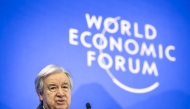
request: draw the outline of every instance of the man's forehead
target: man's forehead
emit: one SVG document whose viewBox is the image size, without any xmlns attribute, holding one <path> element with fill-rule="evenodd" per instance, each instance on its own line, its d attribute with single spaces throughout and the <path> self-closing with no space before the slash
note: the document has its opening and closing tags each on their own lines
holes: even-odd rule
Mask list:
<svg viewBox="0 0 190 109">
<path fill-rule="evenodd" d="M 48 83 L 46 83 L 50 86 L 58 85 L 56 83 L 52 82 Z M 61 85 L 69 85 L 69 82 L 62 82 Z"/>
<path fill-rule="evenodd" d="M 68 78 L 66 74 L 63 72 L 56 72 L 58 73 L 54 73 L 50 74 L 44 78 Z"/>
<path fill-rule="evenodd" d="M 66 82 L 68 83 L 69 80 L 66 74 L 62 72 L 58 73 L 56 73 L 48 75 L 45 79 L 44 77 L 44 82 L 47 82 L 50 83 L 48 82 L 52 83 L 53 82 L 57 82 L 61 83 Z"/>
</svg>

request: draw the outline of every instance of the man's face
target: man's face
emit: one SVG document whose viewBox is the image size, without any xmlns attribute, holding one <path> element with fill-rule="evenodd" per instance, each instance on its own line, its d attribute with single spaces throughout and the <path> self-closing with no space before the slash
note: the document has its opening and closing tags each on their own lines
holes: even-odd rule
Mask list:
<svg viewBox="0 0 190 109">
<path fill-rule="evenodd" d="M 44 101 L 43 102 L 43 106 L 44 104 L 45 109 L 68 109 L 70 105 L 71 99 L 71 95 L 70 84 L 68 78 L 65 73 L 62 72 L 58 73 L 52 74 L 48 76 L 44 79 L 44 82 L 43 93 L 39 93 L 40 100 Z"/>
</svg>

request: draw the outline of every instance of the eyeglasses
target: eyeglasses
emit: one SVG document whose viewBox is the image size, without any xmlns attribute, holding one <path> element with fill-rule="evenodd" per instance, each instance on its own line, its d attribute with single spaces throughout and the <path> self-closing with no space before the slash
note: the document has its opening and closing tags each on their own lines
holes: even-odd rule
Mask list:
<svg viewBox="0 0 190 109">
<path fill-rule="evenodd" d="M 57 92 L 59 89 L 60 88 L 56 85 L 53 84 L 48 86 L 48 90 L 51 92 Z M 61 89 L 65 92 L 69 91 L 70 89 L 69 85 L 67 84 L 62 86 L 61 85 Z"/>
</svg>

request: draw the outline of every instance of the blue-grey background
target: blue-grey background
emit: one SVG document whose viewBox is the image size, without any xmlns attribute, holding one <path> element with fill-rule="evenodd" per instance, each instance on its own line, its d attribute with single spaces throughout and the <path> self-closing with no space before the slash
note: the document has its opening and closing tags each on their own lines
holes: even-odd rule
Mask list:
<svg viewBox="0 0 190 109">
<path fill-rule="evenodd" d="M 103 0 L 101 1 L 89 0 L 25 0 L 1 0 L 0 3 L 0 74 L 0 109 L 35 109 L 39 103 L 37 94 L 35 93 L 34 80 L 36 76 L 42 68 L 49 64 L 55 64 L 64 67 L 70 71 L 74 82 L 74 88 L 72 91 L 72 103 L 70 109 L 85 109 L 86 102 L 91 103 L 92 109 L 190 109 L 190 75 L 189 71 L 190 63 L 190 10 L 190 2 L 186 0 L 145 0 L 141 1 L 135 0 Z M 96 48 L 85 48 L 77 38 L 80 45 L 76 46 L 69 44 L 69 28 L 76 28 L 79 32 L 79 36 L 84 31 L 89 31 L 93 34 L 100 32 L 103 28 L 103 25 L 99 31 L 93 26 L 90 30 L 87 26 L 85 15 L 86 13 L 97 16 L 102 16 L 104 21 L 108 17 L 115 17 L 120 16 L 122 20 L 127 20 L 132 24 L 136 21 L 139 25 L 139 32 L 143 33 L 145 24 L 152 24 L 156 29 L 158 34 L 156 39 L 152 41 L 148 41 L 145 39 L 138 39 L 133 36 L 129 36 L 139 43 L 145 42 L 148 44 L 153 43 L 156 45 L 161 44 L 165 47 L 169 45 L 174 45 L 176 49 L 170 53 L 177 58 L 174 63 L 165 58 L 161 59 L 137 55 L 131 56 L 124 51 L 120 54 L 117 50 L 113 52 L 106 50 L 112 57 L 114 60 L 114 55 L 118 54 L 125 56 L 126 60 L 130 57 L 134 59 L 139 58 L 141 63 L 145 60 L 156 62 L 158 68 L 159 76 L 137 74 L 136 75 L 129 72 L 116 71 L 113 66 L 110 70 L 117 78 L 129 86 L 142 88 L 151 84 L 157 81 L 160 83 L 159 87 L 149 93 L 141 94 L 130 93 L 120 88 L 114 84 L 107 74 L 105 70 L 101 68 L 95 60 L 90 68 L 87 65 L 87 50 L 95 51 L 97 56 L 99 52 Z M 106 37 L 113 36 L 116 38 L 121 37 L 123 41 L 124 41 L 130 37 L 126 35 L 121 35 L 119 31 L 115 34 L 107 34 Z M 88 41 L 91 42 L 92 37 L 88 37 Z"/>
</svg>

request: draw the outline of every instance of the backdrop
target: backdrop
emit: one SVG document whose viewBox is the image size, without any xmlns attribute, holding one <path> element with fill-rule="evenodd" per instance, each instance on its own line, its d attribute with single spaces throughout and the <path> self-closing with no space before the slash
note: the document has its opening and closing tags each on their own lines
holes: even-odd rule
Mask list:
<svg viewBox="0 0 190 109">
<path fill-rule="evenodd" d="M 0 64 L 1 68 L 0 73 L 0 109 L 34 109 L 39 105 L 39 100 L 35 91 L 34 80 L 36 76 L 42 68 L 49 64 L 55 64 L 63 67 L 70 71 L 74 83 L 74 87 L 72 91 L 72 101 L 70 109 L 86 109 L 85 105 L 88 101 L 94 109 L 190 109 L 190 75 L 189 71 L 190 59 L 190 54 L 189 50 L 190 44 L 190 2 L 183 0 L 164 0 L 154 1 L 149 0 L 139 1 L 135 0 L 131 1 L 127 0 L 107 0 L 102 1 L 88 0 L 79 1 L 69 0 L 71 1 L 59 0 L 4 0 L 0 2 Z"/>
</svg>

